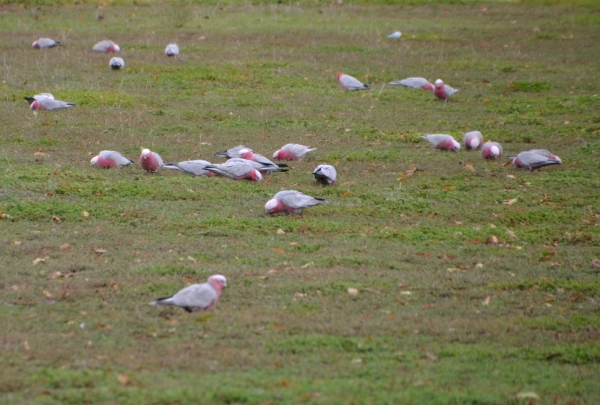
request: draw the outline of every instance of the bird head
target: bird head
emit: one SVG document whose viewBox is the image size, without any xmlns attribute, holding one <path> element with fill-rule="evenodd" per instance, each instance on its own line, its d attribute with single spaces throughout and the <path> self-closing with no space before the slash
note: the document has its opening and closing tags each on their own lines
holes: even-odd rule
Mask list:
<svg viewBox="0 0 600 405">
<path fill-rule="evenodd" d="M 145 159 L 151 154 L 151 151 L 148 149 L 141 147 L 141 157 Z"/>
<path fill-rule="evenodd" d="M 437 79 L 435 82 L 435 87 L 438 88 L 444 85 L 444 83 L 441 79 Z"/>
<path fill-rule="evenodd" d="M 214 275 L 213 275 L 208 278 L 209 283 L 217 282 L 223 285 L 223 287 L 227 287 L 227 280 L 225 276 L 218 274 Z"/>
<path fill-rule="evenodd" d="M 267 213 L 271 213 L 274 209 L 276 209 L 278 205 L 278 201 L 275 199 L 270 199 L 265 205 L 265 210 Z"/>
<path fill-rule="evenodd" d="M 459 151 L 461 147 L 460 142 L 459 144 L 456 140 L 452 140 L 452 145 L 453 143 L 454 149 L 455 151 Z"/>
<path fill-rule="evenodd" d="M 253 152 L 249 149 L 241 149 L 239 152 L 239 156 L 245 159 L 251 160 L 253 155 Z"/>
<path fill-rule="evenodd" d="M 98 161 L 100 156 L 95 156 L 95 157 L 91 159 L 90 163 L 93 167 L 94 166 L 96 165 Z"/>
<path fill-rule="evenodd" d="M 113 51 L 116 52 L 120 52 L 120 47 L 116 44 L 115 44 L 111 47 L 113 47 Z"/>
</svg>

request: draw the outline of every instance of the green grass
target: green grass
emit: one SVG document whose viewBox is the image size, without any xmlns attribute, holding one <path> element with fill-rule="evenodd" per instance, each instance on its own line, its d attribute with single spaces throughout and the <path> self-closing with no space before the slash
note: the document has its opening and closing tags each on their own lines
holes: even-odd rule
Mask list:
<svg viewBox="0 0 600 405">
<path fill-rule="evenodd" d="M 594 2 L 505 1 L 343 1 L 286 2 L 264 1 L 92 2 L 1 2 L 0 127 L 0 298 L 0 404 L 590 404 L 599 403 L 600 337 L 598 263 L 600 256 L 600 130 L 598 70 L 599 8 Z M 140 147 L 148 147 L 170 162 L 199 158 L 217 162 L 214 153 L 242 143 L 267 156 L 289 141 L 318 148 L 309 156 L 258 184 L 184 175 L 164 170 L 149 176 L 137 165 Z M 442 153 L 419 139 L 424 133 L 448 133 L 459 139 L 472 129 L 503 145 L 505 156 L 530 148 L 547 148 L 562 158 L 563 164 L 531 173 L 482 159 L 479 152 Z M 229 284 L 215 308 L 205 314 L 153 308 L 148 303 L 217 272 L 227 276 Z M 296 189 L 328 200 L 328 205 L 308 209 L 300 216 L 266 216 L 263 204 L 280 189 Z M 385 87 L 386 82 L 412 76 L 441 79 L 460 90 L 446 105 L 424 91 Z M 49 91 L 58 98 L 78 104 L 73 110 L 31 113 L 23 97 Z M 90 159 L 103 149 L 119 150 L 137 164 L 118 171 L 90 168 Z M 107 67 L 110 57 L 86 51 L 105 37 L 120 44 L 127 68 L 114 72 Z M 316 186 L 310 172 L 321 162 L 336 165 L 339 178 L 335 187 Z M 372 85 L 371 92 L 344 93 L 334 79 L 340 70 Z M 64 43 L 63 47 L 40 52 L 29 48 L 38 37 L 52 37 Z M 181 57 L 168 60 L 162 53 L 169 42 L 179 43 Z M 396 29 L 404 33 L 399 41 L 385 38 Z"/>
</svg>

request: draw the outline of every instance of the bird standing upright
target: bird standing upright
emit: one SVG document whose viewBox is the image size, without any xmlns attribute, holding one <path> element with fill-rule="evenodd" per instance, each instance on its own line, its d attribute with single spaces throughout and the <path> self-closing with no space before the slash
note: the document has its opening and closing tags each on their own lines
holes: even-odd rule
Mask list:
<svg viewBox="0 0 600 405">
<path fill-rule="evenodd" d="M 139 159 L 139 163 L 141 167 L 145 170 L 150 173 L 155 173 L 164 165 L 163 160 L 157 153 L 153 152 L 148 149 L 141 147 L 142 151 Z"/>
<path fill-rule="evenodd" d="M 444 100 L 446 102 L 449 98 L 452 95 L 457 92 L 459 91 L 449 86 L 444 84 L 444 83 L 441 79 L 437 79 L 435 83 L 434 90 L 434 95 L 440 99 Z"/>
</svg>

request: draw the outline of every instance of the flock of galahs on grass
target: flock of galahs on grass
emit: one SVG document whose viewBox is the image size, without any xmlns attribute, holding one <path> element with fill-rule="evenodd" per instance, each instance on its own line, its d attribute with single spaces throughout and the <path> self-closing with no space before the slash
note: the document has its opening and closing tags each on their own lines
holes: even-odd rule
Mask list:
<svg viewBox="0 0 600 405">
<path fill-rule="evenodd" d="M 236 180 L 261 181 L 264 175 L 275 172 L 288 171 L 288 166 L 284 164 L 277 164 L 247 147 L 240 145 L 221 152 L 216 152 L 215 156 L 229 159 L 223 163 L 216 164 L 203 160 L 195 160 L 165 163 L 158 154 L 143 147 L 138 161 L 140 166 L 149 173 L 157 173 L 161 168 L 179 171 L 194 176 L 221 176 Z M 219 299 L 222 289 L 228 286 L 225 276 L 216 274 L 209 277 L 206 283 L 189 285 L 172 296 L 155 300 L 151 304 L 155 306 L 163 305 L 180 307 L 189 312 L 210 309 Z M 275 194 L 264 206 L 267 214 L 285 213 L 296 214 L 306 208 L 327 203 L 324 199 L 312 197 L 295 190 L 284 190 Z M 514 167 L 534 170 L 545 166 L 563 163 L 561 159 L 545 149 L 534 149 L 509 156 Z M 389 86 L 398 86 L 431 91 L 435 97 L 446 102 L 457 90 L 447 85 L 440 79 L 431 84 L 427 79 L 420 77 L 411 77 L 406 79 L 390 82 Z M 478 131 L 472 131 L 464 134 L 463 143 L 467 150 L 480 150 L 484 159 L 499 159 L 504 151 L 498 142 L 483 142 L 483 135 Z M 56 100 L 51 93 L 41 93 L 27 98 L 31 110 L 57 110 L 75 107 L 75 103 Z M 109 169 L 128 166 L 135 163 L 116 151 L 104 150 L 91 159 L 91 165 Z M 305 154 L 316 149 L 297 144 L 287 144 L 273 154 L 273 159 L 292 161 L 302 159 Z M 458 152 L 462 145 L 450 135 L 442 134 L 426 134 L 421 137 L 429 142 L 437 149 Z M 337 176 L 335 167 L 328 164 L 320 164 L 312 171 L 317 184 L 328 186 L 336 184 Z M 342 88 L 349 91 L 369 90 L 371 88 L 359 80 L 343 73 L 338 73 L 337 78 Z M 120 53 L 120 47 L 112 41 L 103 40 L 93 46 L 90 51 L 104 53 Z M 40 38 L 31 45 L 35 49 L 45 49 L 63 45 L 60 42 L 47 38 Z M 110 69 L 119 70 L 125 67 L 124 59 L 117 57 L 112 57 L 109 62 Z M 174 57 L 179 55 L 179 46 L 172 42 L 165 48 L 165 56 Z M 390 39 L 398 39 L 402 34 L 398 31 L 390 35 Z"/>
</svg>

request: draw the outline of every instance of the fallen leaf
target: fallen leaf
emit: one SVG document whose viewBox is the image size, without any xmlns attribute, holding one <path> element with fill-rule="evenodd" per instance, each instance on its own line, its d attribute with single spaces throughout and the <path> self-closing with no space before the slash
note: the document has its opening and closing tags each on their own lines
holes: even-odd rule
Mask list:
<svg viewBox="0 0 600 405">
<path fill-rule="evenodd" d="M 451 254 L 446 254 L 441 258 L 446 259 L 452 260 L 457 258 L 455 257 L 457 256 L 455 256 Z"/>
<path fill-rule="evenodd" d="M 28 341 L 24 341 L 23 344 L 24 349 L 26 350 L 30 350 L 30 345 L 29 347 Z"/>
<path fill-rule="evenodd" d="M 600 259 L 593 259 L 591 264 L 593 268 L 600 269 Z"/>
<path fill-rule="evenodd" d="M 362 359 L 361 358 L 358 358 L 351 360 L 351 363 L 356 364 L 360 364 L 362 363 Z"/>
<path fill-rule="evenodd" d="M 283 229 L 280 228 L 275 232 L 279 235 L 283 235 L 287 233 L 283 230 Z"/>
<path fill-rule="evenodd" d="M 348 287 L 347 292 L 350 296 L 357 296 L 358 294 L 358 290 L 354 288 L 349 288 Z"/>
<path fill-rule="evenodd" d="M 506 233 L 511 237 L 515 239 L 519 239 L 518 238 L 514 232 L 510 230 L 506 230 Z"/>
<path fill-rule="evenodd" d="M 293 384 L 291 382 L 286 380 L 282 380 L 279 384 L 280 386 L 285 387 L 289 387 Z"/>
<path fill-rule="evenodd" d="M 465 168 L 468 170 L 472 172 L 475 172 L 475 170 L 472 164 L 467 164 L 466 163 Z"/>
<path fill-rule="evenodd" d="M 517 393 L 516 397 L 520 399 L 539 399 L 539 397 L 537 393 L 533 392 L 521 392 Z"/>
<path fill-rule="evenodd" d="M 82 217 L 89 217 L 90 214 L 88 213 L 90 212 L 84 211 L 81 213 Z"/>
<path fill-rule="evenodd" d="M 403 295 L 411 295 L 411 292 L 409 291 L 400 291 L 400 294 Z"/>
<path fill-rule="evenodd" d="M 128 376 L 124 374 L 122 374 L 117 377 L 118 381 L 127 386 L 133 385 L 132 384 L 132 383 Z"/>
<path fill-rule="evenodd" d="M 274 252 L 278 254 L 283 254 L 284 252 L 285 251 L 281 248 L 278 247 L 274 248 Z"/>
<path fill-rule="evenodd" d="M 62 244 L 59 248 L 59 250 L 66 250 L 71 248 L 73 246 L 69 243 L 64 243 L 66 244 Z"/>
<path fill-rule="evenodd" d="M 347 190 L 344 194 L 340 195 L 343 197 L 344 197 L 344 198 L 349 196 L 350 194 L 350 190 Z"/>
<path fill-rule="evenodd" d="M 268 271 L 268 274 L 278 274 L 279 272 L 279 271 L 275 269 L 272 269 Z"/>
<path fill-rule="evenodd" d="M 62 222 L 60 218 L 56 216 L 52 216 L 52 221 L 57 222 L 55 223 L 59 223 Z"/>
<path fill-rule="evenodd" d="M 479 262 L 475 264 L 474 268 L 483 268 L 483 263 Z"/>
<path fill-rule="evenodd" d="M 417 170 L 416 166 L 412 166 L 411 169 L 407 170 L 408 171 L 402 172 L 407 176 L 412 176 Z"/>
<path fill-rule="evenodd" d="M 514 179 L 517 178 L 513 175 L 508 174 L 506 177 L 509 179 Z"/>
<path fill-rule="evenodd" d="M 490 295 L 488 295 L 483 302 L 482 305 L 486 306 L 489 305 L 490 300 L 492 296 Z"/>
<path fill-rule="evenodd" d="M 43 290 L 43 293 L 46 298 L 52 298 L 52 296 L 47 290 Z"/>
<path fill-rule="evenodd" d="M 499 244 L 499 239 L 495 236 L 491 236 L 487 238 L 486 243 L 487 244 Z"/>
<path fill-rule="evenodd" d="M 503 204 L 508 205 L 512 205 L 518 201 L 518 198 L 515 198 L 511 199 L 505 200 L 504 199 Z"/>
<path fill-rule="evenodd" d="M 33 152 L 35 153 L 32 155 L 37 156 L 43 156 L 46 154 L 40 150 L 40 151 Z"/>
<path fill-rule="evenodd" d="M 309 262 L 301 266 L 301 268 L 307 268 L 313 265 L 315 263 L 313 262 Z"/>
<path fill-rule="evenodd" d="M 33 260 L 33 265 L 37 265 L 39 263 L 43 263 L 49 260 L 49 256 L 44 256 L 46 257 L 40 257 Z"/>
<path fill-rule="evenodd" d="M 103 254 L 107 252 L 105 249 L 99 248 L 95 248 L 94 250 L 93 248 L 93 253 L 95 253 L 99 255 Z"/>
<path fill-rule="evenodd" d="M 307 297 L 307 294 L 299 292 L 295 292 L 294 294 L 294 298 L 302 298 Z"/>
</svg>

